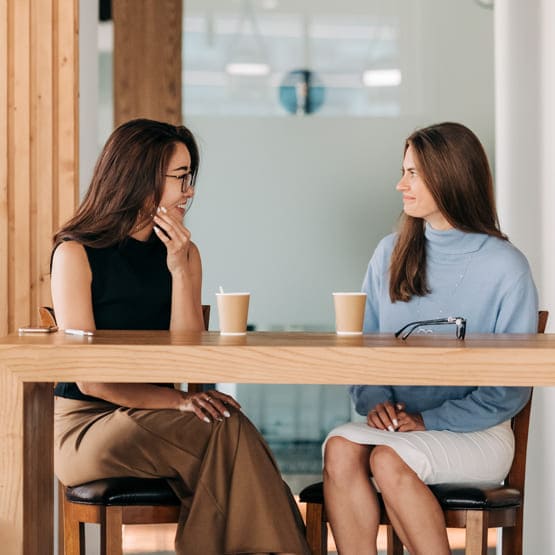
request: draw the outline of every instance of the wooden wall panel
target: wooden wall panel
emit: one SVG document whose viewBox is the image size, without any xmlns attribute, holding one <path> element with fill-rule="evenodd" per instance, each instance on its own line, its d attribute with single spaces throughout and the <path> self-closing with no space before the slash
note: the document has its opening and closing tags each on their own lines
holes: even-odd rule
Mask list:
<svg viewBox="0 0 555 555">
<path fill-rule="evenodd" d="M 0 0 L 0 336 L 8 333 L 8 263 L 8 145 L 8 53 L 8 0 Z"/>
<path fill-rule="evenodd" d="M 114 121 L 116 126 L 135 117 L 145 117 L 179 124 L 182 120 L 181 85 L 181 48 L 183 5 L 182 0 L 112 0 L 112 11 L 114 22 Z"/>
<path fill-rule="evenodd" d="M 78 195 L 78 0 L 0 0 L 0 335 L 15 331 L 19 326 L 36 322 L 36 307 L 50 301 L 49 266 L 52 233 L 74 212 Z M 0 553 L 31 555 L 52 552 L 52 492 L 50 473 L 43 489 L 38 490 L 35 483 L 22 481 L 14 480 L 0 490 Z M 22 426 L 23 412 L 10 403 L 0 408 L 2 431 L 7 442 L 0 454 L 0 470 L 11 468 L 21 474 L 24 458 L 30 464 L 42 464 L 36 448 L 45 456 L 52 456 L 52 436 L 39 434 L 33 420 Z M 25 388 L 25 402 L 40 411 L 43 405 L 52 410 L 52 384 L 37 387 L 31 386 Z M 20 397 L 23 393 L 23 384 L 3 368 L 0 359 L 0 388 L 10 388 Z M 48 523 L 49 531 L 34 529 L 23 536 L 23 514 Z M 39 403 L 41 399 L 50 401 L 48 405 Z M 13 403 L 22 401 L 13 396 Z M 45 472 L 52 472 L 45 464 Z"/>
<path fill-rule="evenodd" d="M 0 335 L 16 330 L 19 326 L 37 322 L 36 307 L 50 302 L 49 263 L 52 233 L 74 212 L 78 196 L 78 0 L 0 0 Z"/>
<path fill-rule="evenodd" d="M 57 150 L 55 154 L 55 160 L 56 166 L 55 175 L 57 186 L 56 228 L 72 216 L 75 210 L 78 199 L 78 45 L 78 0 L 52 0 L 57 3 L 54 18 L 56 30 L 55 35 L 57 40 L 55 46 L 55 77 L 57 81 L 55 85 L 56 102 L 55 107 L 56 120 L 55 125 Z"/>
<path fill-rule="evenodd" d="M 31 9 L 32 16 L 31 25 L 31 35 L 32 51 L 36 53 L 32 60 L 31 75 L 31 124 L 34 131 L 32 138 L 31 181 L 31 206 L 32 210 L 31 233 L 34 243 L 31 260 L 31 310 L 38 305 L 50 303 L 49 270 L 49 256 L 52 242 L 51 238 L 54 225 L 53 202 L 53 193 L 52 186 L 43 186 L 44 182 L 53 184 L 53 143 L 54 139 L 53 116 L 53 11 L 51 3 L 40 0 L 32 0 Z"/>
<path fill-rule="evenodd" d="M 30 218 L 31 214 L 30 197 L 30 142 L 31 138 L 30 119 L 30 59 L 31 55 L 30 42 L 30 6 L 28 1 L 15 1 L 12 5 L 9 22 L 12 30 L 8 32 L 12 54 L 8 61 L 9 83 L 8 109 L 9 143 L 9 173 L 8 177 L 9 217 L 9 257 L 8 261 L 9 279 L 9 329 L 14 330 L 16 321 L 20 325 L 29 322 L 31 314 L 30 307 Z"/>
</svg>

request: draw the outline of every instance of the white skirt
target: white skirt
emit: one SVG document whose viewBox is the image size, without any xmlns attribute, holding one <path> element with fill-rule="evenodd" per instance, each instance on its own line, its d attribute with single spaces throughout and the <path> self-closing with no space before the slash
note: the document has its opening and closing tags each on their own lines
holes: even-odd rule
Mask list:
<svg viewBox="0 0 555 555">
<path fill-rule="evenodd" d="M 511 466 L 514 453 L 514 437 L 509 420 L 483 431 L 473 432 L 429 431 L 399 432 L 392 432 L 375 429 L 364 423 L 348 423 L 331 430 L 323 446 L 323 452 L 328 438 L 336 436 L 344 437 L 352 442 L 364 445 L 386 445 L 394 449 L 403 460 L 419 477 L 425 484 L 454 483 L 498 484 L 504 480 Z"/>
</svg>

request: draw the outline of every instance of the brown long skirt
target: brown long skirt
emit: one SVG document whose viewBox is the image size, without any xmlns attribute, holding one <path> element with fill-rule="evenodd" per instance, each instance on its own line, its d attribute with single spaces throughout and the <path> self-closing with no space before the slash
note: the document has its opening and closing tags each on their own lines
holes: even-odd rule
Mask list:
<svg viewBox="0 0 555 555">
<path fill-rule="evenodd" d="M 55 412 L 55 471 L 62 483 L 70 486 L 102 478 L 129 476 L 166 478 L 181 502 L 181 511 L 175 541 L 176 552 L 180 555 L 212 555 L 285 552 L 306 555 L 310 553 L 304 538 L 304 526 L 291 493 L 282 479 L 271 452 L 255 427 L 241 412 L 232 411 L 232 417 L 210 424 L 204 423 L 193 414 L 170 410 L 129 409 L 102 402 L 89 402 L 56 397 Z"/>
</svg>

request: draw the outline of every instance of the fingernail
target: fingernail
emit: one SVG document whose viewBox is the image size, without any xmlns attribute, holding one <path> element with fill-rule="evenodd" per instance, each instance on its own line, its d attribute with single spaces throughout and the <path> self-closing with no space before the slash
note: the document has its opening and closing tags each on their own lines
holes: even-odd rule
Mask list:
<svg viewBox="0 0 555 555">
<path fill-rule="evenodd" d="M 159 233 L 160 231 L 161 230 L 157 227 L 159 226 L 154 225 L 153 228 L 156 233 Z"/>
<path fill-rule="evenodd" d="M 156 212 L 160 212 L 161 208 L 159 205 L 156 209 Z"/>
<path fill-rule="evenodd" d="M 165 207 L 161 206 L 160 205 L 159 210 L 163 213 L 167 213 L 167 209 Z"/>
<path fill-rule="evenodd" d="M 391 432 L 394 432 L 394 430 L 393 426 L 389 425 L 387 429 Z"/>
<path fill-rule="evenodd" d="M 223 412 L 224 416 L 228 418 L 231 416 L 230 412 L 226 410 L 226 411 Z"/>
<path fill-rule="evenodd" d="M 397 419 L 393 419 L 393 424 L 396 429 L 399 425 L 398 421 Z"/>
<path fill-rule="evenodd" d="M 206 416 L 202 419 L 207 423 L 211 423 L 211 420 L 207 417 Z"/>
<path fill-rule="evenodd" d="M 402 410 L 403 406 L 402 404 L 397 404 L 396 407 L 398 410 Z"/>
</svg>

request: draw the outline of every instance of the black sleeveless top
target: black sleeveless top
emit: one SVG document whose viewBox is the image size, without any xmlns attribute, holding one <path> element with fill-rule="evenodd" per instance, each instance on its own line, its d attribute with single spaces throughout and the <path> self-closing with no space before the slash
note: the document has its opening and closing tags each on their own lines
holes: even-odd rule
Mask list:
<svg viewBox="0 0 555 555">
<path fill-rule="evenodd" d="M 166 248 L 156 236 L 152 235 L 148 241 L 142 242 L 129 237 L 121 244 L 104 248 L 85 247 L 92 274 L 91 288 L 93 309 L 96 328 L 100 330 L 169 330 L 171 314 L 171 277 L 166 262 Z M 75 383 L 59 382 L 54 390 L 55 395 L 72 399 L 94 401 L 99 399 L 82 394 Z M 155 384 L 172 388 L 173 384 Z"/>
</svg>

